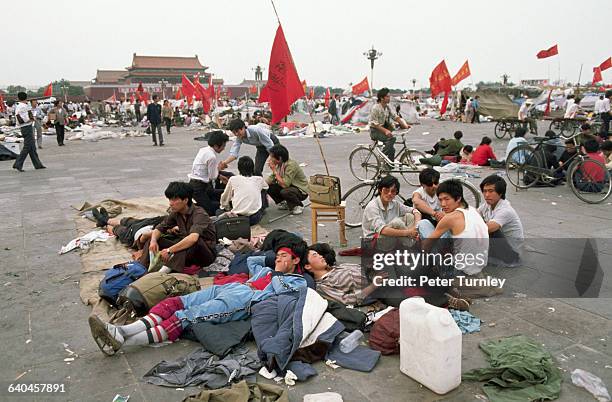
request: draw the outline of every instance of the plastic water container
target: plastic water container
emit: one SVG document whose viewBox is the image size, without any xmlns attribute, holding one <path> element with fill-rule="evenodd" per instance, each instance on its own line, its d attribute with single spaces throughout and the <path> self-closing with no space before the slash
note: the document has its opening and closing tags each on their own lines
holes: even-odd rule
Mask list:
<svg viewBox="0 0 612 402">
<path fill-rule="evenodd" d="M 461 381 L 462 334 L 448 310 L 428 304 L 421 297 L 413 297 L 403 301 L 400 305 L 400 371 L 407 375 L 438 394 L 445 394 L 459 386 Z"/>
</svg>

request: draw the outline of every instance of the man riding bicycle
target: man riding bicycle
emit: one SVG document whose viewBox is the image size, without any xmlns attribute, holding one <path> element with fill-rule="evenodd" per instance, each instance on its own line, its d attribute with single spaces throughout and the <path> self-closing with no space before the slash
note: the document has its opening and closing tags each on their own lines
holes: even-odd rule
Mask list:
<svg viewBox="0 0 612 402">
<path fill-rule="evenodd" d="M 389 109 L 390 98 L 389 89 L 385 87 L 381 89 L 377 92 L 377 104 L 372 108 L 369 119 L 370 129 L 370 136 L 373 141 L 380 141 L 384 143 L 382 152 L 388 157 L 390 161 L 394 161 L 395 155 L 394 145 L 396 140 L 392 132 L 394 128 L 392 120 L 398 123 L 402 129 L 407 129 L 411 127 L 407 123 L 393 112 Z"/>
</svg>

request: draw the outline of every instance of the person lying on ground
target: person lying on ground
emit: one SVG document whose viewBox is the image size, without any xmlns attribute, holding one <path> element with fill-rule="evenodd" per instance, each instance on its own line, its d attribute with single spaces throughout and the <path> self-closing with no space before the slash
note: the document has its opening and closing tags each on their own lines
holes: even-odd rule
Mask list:
<svg viewBox="0 0 612 402">
<path fill-rule="evenodd" d="M 191 173 L 188 174 L 189 184 L 193 190 L 193 198 L 198 206 L 204 208 L 209 215 L 214 216 L 220 205 L 220 197 L 228 180 L 231 175 L 229 172 L 219 172 L 218 168 L 219 164 L 218 158 L 220 154 L 224 150 L 229 138 L 223 131 L 219 130 L 210 133 L 208 140 L 208 146 L 200 148 L 193 162 Z"/>
<path fill-rule="evenodd" d="M 482 139 L 480 144 L 473 153 L 472 157 L 472 161 L 475 165 L 482 166 L 490 166 L 492 161 L 497 162 L 497 158 L 490 144 L 493 142 L 490 137 L 484 136 Z"/>
<path fill-rule="evenodd" d="M 482 217 L 487 227 L 490 239 L 488 259 L 490 263 L 509 267 L 516 266 L 520 263 L 524 238 L 523 225 L 517 213 L 506 198 L 506 191 L 507 185 L 504 179 L 497 175 L 490 175 L 480 183 L 480 187 L 485 203 L 478 208 L 478 212 Z"/>
<path fill-rule="evenodd" d="M 266 161 L 269 155 L 269 151 L 274 145 L 279 144 L 279 140 L 271 131 L 269 126 L 263 123 L 248 126 L 240 119 L 235 119 L 230 122 L 229 128 L 236 137 L 236 138 L 231 148 L 229 157 L 219 163 L 219 170 L 226 169 L 230 163 L 238 158 L 242 143 L 255 146 L 257 150 L 255 158 L 255 175 L 261 176 Z"/>
<path fill-rule="evenodd" d="M 167 298 L 153 307 L 145 317 L 129 325 L 117 326 L 102 321 L 99 317 L 93 315 L 88 319 L 92 335 L 103 353 L 110 355 L 114 354 L 124 346 L 144 345 L 177 340 L 184 330 L 195 322 L 225 323 L 249 318 L 251 305 L 273 296 L 296 291 L 307 286 L 306 281 L 302 275 L 294 274 L 295 267 L 300 263 L 299 253 L 289 248 L 282 247 L 277 250 L 274 269 L 265 266 L 265 256 L 254 256 L 247 259 L 250 279 L 244 283 L 235 282 L 223 285 L 215 285 L 187 295 Z"/>
<path fill-rule="evenodd" d="M 391 175 L 381 178 L 377 186 L 378 196 L 370 201 L 364 210 L 362 221 L 363 238 L 368 239 L 376 238 L 377 248 L 384 249 L 394 248 L 398 240 L 405 246 L 409 247 L 413 245 L 418 234 L 416 228 L 416 226 L 421 219 L 421 214 L 418 209 L 407 206 L 395 199 L 400 189 L 400 184 L 397 178 Z"/>
<path fill-rule="evenodd" d="M 216 242 L 216 234 L 214 226 L 209 216 L 204 209 L 192 203 L 193 189 L 189 184 L 184 182 L 171 182 L 165 190 L 165 195 L 168 200 L 171 212 L 153 231 L 149 240 L 145 244 L 143 248 L 151 253 L 144 252 L 139 260 L 143 266 L 148 267 L 150 262 L 150 254 L 155 255 L 159 252 L 164 265 L 161 272 L 182 272 L 185 267 L 195 265 L 201 267 L 209 266 L 216 258 L 215 246 Z"/>
<path fill-rule="evenodd" d="M 479 274 L 486 265 L 489 245 L 489 236 L 487 226 L 478 212 L 474 207 L 468 205 L 463 196 L 463 185 L 457 180 L 450 179 L 440 183 L 436 191 L 441 207 L 445 214 L 436 227 L 430 222 L 423 219 L 418 226 L 422 249 L 429 251 L 433 249 L 437 239 L 444 238 L 452 238 L 452 255 L 472 256 L 460 264 L 456 264 L 446 272 L 441 272 L 441 276 L 448 277 L 455 277 L 460 270 L 463 274 L 472 275 Z"/>
<path fill-rule="evenodd" d="M 137 250 L 143 249 L 144 245 L 150 238 L 155 226 L 162 222 L 166 215 L 140 219 L 132 217 L 125 217 L 120 219 L 114 218 L 109 218 L 108 213 L 103 206 L 99 209 L 93 208 L 92 212 L 98 226 L 102 228 L 111 234 L 116 236 L 122 243 Z M 173 229 L 178 232 L 178 226 Z"/>
<path fill-rule="evenodd" d="M 435 225 L 444 217 L 444 213 L 441 208 L 436 192 L 440 178 L 440 173 L 432 168 L 426 168 L 419 173 L 419 181 L 421 186 L 412 193 L 412 201 L 413 205 L 421 214 L 423 219 L 428 219 Z"/>
<path fill-rule="evenodd" d="M 303 210 L 303 202 L 308 196 L 308 183 L 305 175 L 302 169 L 296 161 L 289 158 L 289 151 L 282 145 L 278 144 L 270 148 L 270 155 L 268 164 L 272 172 L 265 180 L 269 186 L 268 193 L 280 209 L 285 209 L 289 210 L 291 214 L 296 215 L 302 214 Z"/>
<path fill-rule="evenodd" d="M 248 156 L 239 157 L 238 166 L 239 175 L 230 177 L 221 198 L 221 208 L 225 211 L 229 211 L 237 215 L 249 217 L 250 226 L 259 223 L 267 206 L 267 198 L 265 190 L 268 190 L 268 183 L 260 176 L 253 176 L 254 172 L 254 161 Z"/>
</svg>

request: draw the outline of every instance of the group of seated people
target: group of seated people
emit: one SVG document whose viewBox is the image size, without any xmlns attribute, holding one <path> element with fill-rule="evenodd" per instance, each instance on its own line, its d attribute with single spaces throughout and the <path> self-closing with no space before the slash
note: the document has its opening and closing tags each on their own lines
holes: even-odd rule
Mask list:
<svg viewBox="0 0 612 402">
<path fill-rule="evenodd" d="M 427 152 L 433 156 L 420 159 L 420 162 L 432 166 L 442 166 L 452 162 L 471 165 L 486 166 L 494 166 L 499 162 L 491 145 L 492 141 L 490 137 L 484 136 L 479 145 L 475 148 L 471 145 L 463 144 L 461 141 L 463 135 L 462 131 L 456 131 L 453 135 L 452 139 L 441 138 L 433 147 L 433 149 Z"/>
</svg>

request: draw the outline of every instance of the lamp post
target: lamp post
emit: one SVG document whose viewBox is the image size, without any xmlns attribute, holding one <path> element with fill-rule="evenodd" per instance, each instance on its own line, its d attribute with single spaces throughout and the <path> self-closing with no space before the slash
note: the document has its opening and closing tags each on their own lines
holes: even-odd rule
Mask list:
<svg viewBox="0 0 612 402">
<path fill-rule="evenodd" d="M 413 85 L 413 96 L 415 92 L 415 88 L 417 80 L 414 77 L 411 81 Z"/>
<path fill-rule="evenodd" d="M 374 95 L 373 94 L 373 79 L 374 65 L 374 61 L 378 59 L 382 54 L 382 53 L 374 49 L 374 48 L 373 44 L 371 49 L 363 53 L 364 57 L 365 55 L 368 60 L 370 60 L 371 67 L 371 71 L 370 92 L 370 96 Z"/>
<path fill-rule="evenodd" d="M 64 95 L 64 102 L 67 103 L 67 91 L 69 87 L 64 84 L 62 84 L 61 87 L 62 91 Z"/>
<path fill-rule="evenodd" d="M 257 67 L 251 69 L 255 72 L 255 78 L 257 90 L 258 98 L 260 94 L 260 82 L 263 81 L 263 74 L 264 68 L 263 68 L 259 65 L 255 66 Z"/>
<path fill-rule="evenodd" d="M 165 90 L 166 86 L 169 82 L 167 80 L 163 79 L 157 82 L 161 85 L 162 100 L 166 98 L 165 95 Z"/>
</svg>

